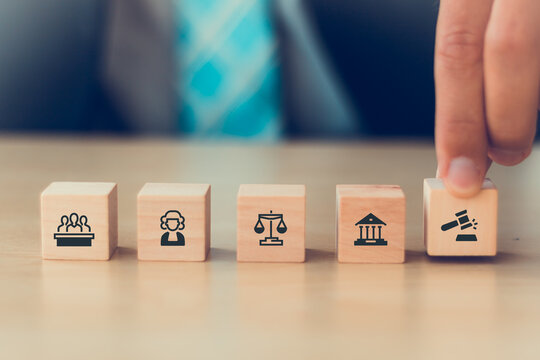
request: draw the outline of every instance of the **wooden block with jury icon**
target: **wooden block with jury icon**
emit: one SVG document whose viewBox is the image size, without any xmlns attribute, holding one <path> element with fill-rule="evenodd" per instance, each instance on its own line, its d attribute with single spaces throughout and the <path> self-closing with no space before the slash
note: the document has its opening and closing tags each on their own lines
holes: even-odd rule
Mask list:
<svg viewBox="0 0 540 360">
<path fill-rule="evenodd" d="M 403 263 L 405 259 L 405 196 L 400 186 L 388 185 L 337 185 L 336 190 L 336 240 L 338 261 L 345 263 Z"/>
<path fill-rule="evenodd" d="M 140 191 L 137 198 L 137 228 L 138 256 L 139 260 L 174 261 L 205 261 L 210 250 L 211 192 L 210 184 L 146 183 Z"/>
<path fill-rule="evenodd" d="M 242 262 L 305 262 L 305 198 L 306 194 L 304 185 L 241 185 L 238 193 L 237 206 L 237 261 Z"/>
<path fill-rule="evenodd" d="M 497 251 L 497 215 L 498 193 L 496 188 L 491 180 L 486 179 L 479 194 L 472 198 L 464 199 L 452 196 L 446 189 L 442 179 L 424 179 L 424 238 L 427 254 L 434 256 L 495 256 Z"/>
<path fill-rule="evenodd" d="M 117 247 L 117 187 L 115 183 L 92 182 L 53 182 L 41 193 L 42 258 L 47 259 L 88 260 L 108 260 Z"/>
</svg>

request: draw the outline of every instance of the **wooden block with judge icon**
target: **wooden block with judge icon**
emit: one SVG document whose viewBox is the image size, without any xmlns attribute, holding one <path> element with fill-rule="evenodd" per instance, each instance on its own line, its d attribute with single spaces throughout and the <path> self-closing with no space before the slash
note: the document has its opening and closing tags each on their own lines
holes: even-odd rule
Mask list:
<svg viewBox="0 0 540 360">
<path fill-rule="evenodd" d="M 140 191 L 137 198 L 137 230 L 138 256 L 139 260 L 174 261 L 205 261 L 210 248 L 210 235 L 211 189 L 209 184 L 152 183 L 146 183 Z"/>
<path fill-rule="evenodd" d="M 240 186 L 237 201 L 237 261 L 242 262 L 305 262 L 305 185 L 265 185 L 261 184 L 255 185 L 245 185 Z"/>
<path fill-rule="evenodd" d="M 336 202 L 337 212 L 336 233 L 337 253 L 338 261 L 345 263 L 403 263 L 405 259 L 405 196 L 400 186 L 390 185 L 336 185 Z"/>
<path fill-rule="evenodd" d="M 41 193 L 42 258 L 47 259 L 86 260 L 108 260 L 117 247 L 117 187 L 115 183 L 92 182 L 53 182 Z"/>
<path fill-rule="evenodd" d="M 424 180 L 424 240 L 427 253 L 433 256 L 495 256 L 497 251 L 497 214 L 498 192 L 492 181 L 488 179 L 484 181 L 481 191 L 474 197 L 465 199 L 452 196 L 445 187 L 443 180 L 433 178 Z"/>
</svg>

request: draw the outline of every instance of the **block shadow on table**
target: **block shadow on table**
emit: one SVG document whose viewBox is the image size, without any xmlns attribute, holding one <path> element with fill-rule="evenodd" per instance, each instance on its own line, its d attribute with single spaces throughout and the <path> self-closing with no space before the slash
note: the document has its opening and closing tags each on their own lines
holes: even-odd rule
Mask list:
<svg viewBox="0 0 540 360">
<path fill-rule="evenodd" d="M 232 261 L 236 262 L 236 251 L 231 249 L 217 248 L 211 247 L 209 254 L 207 258 L 207 261 Z"/>
<path fill-rule="evenodd" d="M 512 263 L 516 263 L 523 262 L 527 260 L 527 256 L 511 253 L 503 252 L 499 252 L 496 256 L 492 257 L 486 256 L 454 256 L 450 257 L 438 256 L 426 256 L 428 262 L 432 263 L 445 264 L 493 264 Z"/>
<path fill-rule="evenodd" d="M 521 255 L 507 252 L 500 252 L 494 257 L 483 257 L 451 256 L 447 257 L 441 256 L 428 256 L 425 251 L 411 250 L 406 250 L 406 260 L 405 265 L 408 263 L 417 263 L 425 261 L 435 264 L 492 264 L 511 263 L 526 262 L 529 257 L 525 255 Z M 334 251 L 307 248 L 306 251 L 306 263 L 338 262 Z M 216 248 L 212 248 L 206 261 L 232 262 L 236 262 L 236 251 L 232 249 Z M 118 247 L 111 260 L 118 260 L 137 257 L 137 249 L 128 247 Z"/>
<path fill-rule="evenodd" d="M 314 249 L 306 249 L 306 262 L 312 262 L 316 263 L 330 261 L 337 261 L 335 257 L 335 253 L 334 251 L 330 251 Z"/>
<path fill-rule="evenodd" d="M 110 260 L 114 260 L 126 258 L 136 258 L 137 256 L 137 249 L 135 248 L 125 247 L 121 247 L 119 246 L 113 254 Z"/>
</svg>

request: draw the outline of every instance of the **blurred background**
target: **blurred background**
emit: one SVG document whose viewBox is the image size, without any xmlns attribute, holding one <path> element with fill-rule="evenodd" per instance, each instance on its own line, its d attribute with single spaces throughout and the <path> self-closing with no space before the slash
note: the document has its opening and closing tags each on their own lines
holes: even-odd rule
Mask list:
<svg viewBox="0 0 540 360">
<path fill-rule="evenodd" d="M 0 130 L 20 132 L 86 132 L 180 136 L 199 138 L 246 138 L 272 141 L 283 137 L 344 138 L 374 136 L 432 137 L 434 116 L 433 58 L 437 2 L 431 0 L 84 0 L 0 0 Z"/>
</svg>

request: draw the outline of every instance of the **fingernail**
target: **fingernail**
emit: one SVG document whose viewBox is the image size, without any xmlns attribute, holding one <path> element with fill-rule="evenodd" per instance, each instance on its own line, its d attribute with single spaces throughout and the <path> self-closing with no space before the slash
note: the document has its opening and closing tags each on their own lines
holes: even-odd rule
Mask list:
<svg viewBox="0 0 540 360">
<path fill-rule="evenodd" d="M 530 148 L 523 150 L 512 150 L 493 148 L 489 148 L 489 154 L 490 158 L 496 162 L 503 165 L 510 166 L 518 164 L 530 155 L 532 148 Z"/>
<path fill-rule="evenodd" d="M 481 185 L 483 179 L 481 179 L 481 172 L 471 159 L 464 157 L 459 157 L 452 160 L 450 163 L 446 179 L 446 183 L 456 195 L 469 196 L 477 192 Z"/>
</svg>

